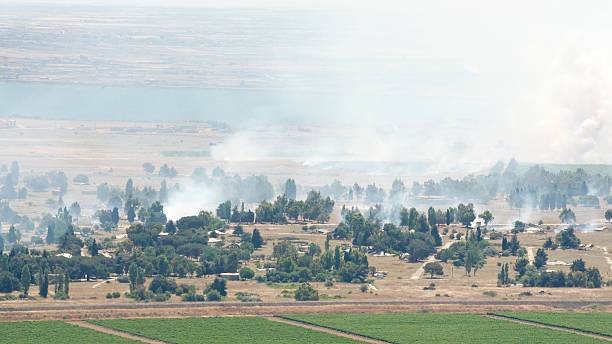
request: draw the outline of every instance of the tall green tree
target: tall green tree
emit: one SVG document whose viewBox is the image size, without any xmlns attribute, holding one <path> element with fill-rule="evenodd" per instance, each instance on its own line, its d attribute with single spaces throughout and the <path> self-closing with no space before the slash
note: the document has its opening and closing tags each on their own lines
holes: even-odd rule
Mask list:
<svg viewBox="0 0 612 344">
<path fill-rule="evenodd" d="M 27 297 L 31 280 L 31 274 L 28 265 L 24 265 L 22 269 L 21 276 L 21 282 L 23 290 L 23 294 Z"/>
<path fill-rule="evenodd" d="M 485 226 L 486 226 L 493 221 L 494 217 L 492 213 L 488 210 L 485 210 L 485 211 L 477 216 L 484 222 Z"/>
<path fill-rule="evenodd" d="M 437 224 L 436 213 L 434 208 L 433 207 L 429 207 L 427 214 L 428 215 L 427 219 L 429 224 L 429 226 L 434 226 Z"/>
<path fill-rule="evenodd" d="M 539 248 L 536 253 L 534 260 L 534 266 L 539 269 L 545 265 L 546 265 L 547 259 L 548 257 L 544 250 L 545 249 Z"/>
<path fill-rule="evenodd" d="M 264 241 L 258 229 L 256 228 L 253 230 L 251 242 L 252 243 L 254 248 L 257 249 L 262 247 L 264 242 Z"/>
<path fill-rule="evenodd" d="M 98 245 L 95 239 L 93 239 L 93 240 L 89 246 L 88 245 L 88 250 L 91 256 L 97 256 L 98 254 L 98 249 L 99 251 Z"/>
<path fill-rule="evenodd" d="M 11 225 L 8 234 L 8 239 L 9 243 L 14 244 L 18 242 L 21 238 L 21 234 L 19 230 L 14 227 L 14 225 Z"/>
<path fill-rule="evenodd" d="M 69 296 L 69 292 L 70 288 L 69 289 L 70 281 L 70 277 L 68 272 L 66 272 L 64 276 L 64 293 L 68 296 Z"/>
<path fill-rule="evenodd" d="M 571 223 L 576 222 L 576 218 L 575 214 L 572 210 L 568 208 L 564 208 L 560 213 L 559 218 L 562 222 L 567 224 Z"/>
<path fill-rule="evenodd" d="M 47 269 L 41 269 L 40 272 L 41 276 L 40 278 L 39 289 L 39 295 L 45 298 L 48 296 L 48 289 L 49 283 L 48 274 L 46 270 Z"/>
<path fill-rule="evenodd" d="M 285 188 L 284 192 L 285 196 L 289 199 L 296 199 L 296 185 L 295 180 L 291 179 L 287 179 L 286 183 L 285 184 Z"/>
</svg>

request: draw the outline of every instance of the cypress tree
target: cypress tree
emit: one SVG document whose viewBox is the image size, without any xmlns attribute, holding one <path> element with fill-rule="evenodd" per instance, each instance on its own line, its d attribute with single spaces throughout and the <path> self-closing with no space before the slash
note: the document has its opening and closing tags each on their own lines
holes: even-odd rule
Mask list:
<svg viewBox="0 0 612 344">
<path fill-rule="evenodd" d="M 40 286 L 39 291 L 40 296 L 46 298 L 48 294 L 48 282 L 49 284 L 48 278 L 48 274 L 46 270 L 41 269 L 41 277 L 40 279 L 41 281 L 39 285 Z"/>
<path fill-rule="evenodd" d="M 252 236 L 252 243 L 255 249 L 260 248 L 262 247 L 263 243 L 263 239 L 261 235 L 260 234 L 259 230 L 255 228 L 253 231 Z"/>
<path fill-rule="evenodd" d="M 31 274 L 28 265 L 24 265 L 24 266 L 21 273 L 21 283 L 23 288 L 23 292 L 26 297 L 28 294 L 29 289 L 31 280 Z"/>
<path fill-rule="evenodd" d="M 66 272 L 64 280 L 65 285 L 64 287 L 64 291 L 67 296 L 69 295 L 69 289 L 70 277 L 68 272 Z"/>
</svg>

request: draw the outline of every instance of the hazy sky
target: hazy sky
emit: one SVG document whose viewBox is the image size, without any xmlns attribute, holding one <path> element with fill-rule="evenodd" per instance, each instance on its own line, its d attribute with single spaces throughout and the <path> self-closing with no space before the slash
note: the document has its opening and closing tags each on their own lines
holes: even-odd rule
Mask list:
<svg viewBox="0 0 612 344">
<path fill-rule="evenodd" d="M 312 53 L 321 56 L 337 57 L 339 61 L 347 61 L 347 68 L 357 75 L 364 70 L 384 71 L 383 75 L 401 75 L 404 81 L 398 86 L 391 77 L 371 83 L 369 78 L 339 87 L 338 93 L 352 97 L 358 91 L 376 92 L 380 89 L 426 100 L 411 102 L 382 113 L 360 112 L 352 109 L 372 109 L 371 103 L 351 107 L 351 114 L 361 126 L 417 122 L 428 114 L 427 109 L 435 109 L 435 125 L 429 132 L 433 137 L 446 140 L 449 133 L 465 135 L 440 145 L 450 157 L 458 150 L 473 159 L 480 154 L 489 154 L 492 160 L 514 156 L 532 161 L 603 162 L 612 163 L 609 151 L 612 146 L 612 95 L 610 63 L 612 59 L 612 22 L 610 18 L 612 1 L 383 1 L 241 0 L 237 1 L 155 0 L 43 0 L 36 3 L 140 5 L 154 6 L 163 5 L 209 7 L 310 8 L 333 8 L 338 10 L 336 19 L 328 24 L 329 44 Z M 0 3 L 23 3 L 23 1 L 0 0 Z M 355 8 L 370 8 L 374 10 L 352 11 Z M 388 59 L 397 59 L 393 64 L 387 64 Z"/>
</svg>

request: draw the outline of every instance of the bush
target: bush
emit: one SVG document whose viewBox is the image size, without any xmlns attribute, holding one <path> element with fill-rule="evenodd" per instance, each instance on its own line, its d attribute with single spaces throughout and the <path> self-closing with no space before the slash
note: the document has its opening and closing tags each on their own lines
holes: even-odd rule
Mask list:
<svg viewBox="0 0 612 344">
<path fill-rule="evenodd" d="M 361 285 L 360 289 L 362 293 L 363 293 L 367 292 L 368 288 L 368 286 L 364 284 L 362 285 Z"/>
<path fill-rule="evenodd" d="M 69 297 L 70 296 L 62 291 L 58 291 L 54 296 L 54 300 L 67 300 Z"/>
<path fill-rule="evenodd" d="M 297 289 L 294 296 L 296 301 L 318 301 L 319 299 L 318 291 L 313 288 L 312 287 L 309 283 L 305 282 Z"/>
<path fill-rule="evenodd" d="M 251 269 L 247 267 L 242 267 L 239 272 L 240 278 L 243 279 L 252 279 L 254 276 L 254 271 Z"/>
<path fill-rule="evenodd" d="M 195 294 L 195 292 L 193 293 L 190 292 L 190 293 L 183 294 L 181 299 L 182 301 L 191 302 L 204 301 L 204 295 Z"/>
<path fill-rule="evenodd" d="M 483 291 L 483 295 L 489 296 L 492 297 L 498 296 L 496 295 L 498 294 L 494 291 L 485 291 L 484 293 Z"/>
<path fill-rule="evenodd" d="M 257 277 L 256 275 L 254 279 L 259 283 L 263 283 L 267 281 L 265 276 L 261 275 L 258 275 Z"/>
<path fill-rule="evenodd" d="M 219 294 L 221 296 L 226 296 L 227 294 L 226 289 L 226 285 L 227 283 L 225 279 L 216 277 L 212 284 L 208 285 L 205 291 L 205 292 L 208 296 L 208 292 L 212 290 L 216 290 Z"/>
<path fill-rule="evenodd" d="M 112 295 L 113 298 L 120 298 L 121 295 L 120 292 L 113 292 Z"/>
<path fill-rule="evenodd" d="M 206 300 L 209 301 L 220 301 L 221 299 L 221 295 L 217 290 L 213 289 L 210 289 L 206 294 Z"/>
<path fill-rule="evenodd" d="M 7 293 L 9 293 L 16 290 L 19 290 L 21 287 L 19 280 L 11 273 L 7 271 L 5 271 L 0 273 L 0 292 Z"/>
<path fill-rule="evenodd" d="M 113 298 L 112 292 L 111 294 L 110 292 L 106 294 L 106 298 L 109 299 Z"/>
<path fill-rule="evenodd" d="M 332 280 L 327 280 L 325 283 L 325 287 L 332 287 L 334 284 Z"/>
<path fill-rule="evenodd" d="M 180 296 L 184 294 L 195 294 L 196 290 L 196 287 L 193 285 L 185 284 L 182 284 L 178 285 L 175 291 L 176 296 Z"/>
<path fill-rule="evenodd" d="M 489 235 L 490 240 L 497 240 L 502 238 L 503 236 L 504 235 L 500 232 L 495 231 L 491 231 Z"/>
<path fill-rule="evenodd" d="M 117 281 L 120 283 L 129 283 L 130 281 L 129 282 L 129 277 L 127 276 L 122 276 L 124 275 L 117 277 Z"/>
<path fill-rule="evenodd" d="M 171 295 L 170 292 L 167 292 L 163 293 L 159 293 L 154 295 L 153 297 L 153 301 L 158 302 L 164 302 L 170 299 Z"/>
<path fill-rule="evenodd" d="M 157 276 L 155 277 L 154 277 L 150 285 L 149 286 L 149 290 L 153 292 L 158 294 L 168 292 L 175 292 L 177 288 L 177 285 L 175 281 L 161 276 Z"/>
</svg>

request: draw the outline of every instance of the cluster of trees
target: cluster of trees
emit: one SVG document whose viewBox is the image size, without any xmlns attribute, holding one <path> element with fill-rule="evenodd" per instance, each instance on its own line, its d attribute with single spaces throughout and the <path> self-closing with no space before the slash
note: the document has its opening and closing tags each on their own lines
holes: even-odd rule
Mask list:
<svg viewBox="0 0 612 344">
<path fill-rule="evenodd" d="M 244 202 L 241 203 L 241 207 L 239 211 L 237 204 L 232 207 L 231 201 L 227 201 L 222 203 L 217 207 L 216 213 L 219 218 L 226 220 L 230 222 L 239 223 L 253 223 L 255 220 L 255 213 L 249 209 L 250 210 L 245 211 Z"/>
<path fill-rule="evenodd" d="M 197 184 L 206 188 L 217 191 L 218 194 L 222 194 L 234 204 L 240 204 L 242 199 L 247 203 L 258 203 L 263 200 L 270 201 L 274 196 L 274 188 L 268 180 L 267 176 L 261 175 L 257 176 L 253 175 L 242 179 L 239 175 L 230 176 L 222 169 L 218 167 L 212 171 L 211 177 L 204 168 L 196 168 L 191 175 L 191 179 Z"/>
<path fill-rule="evenodd" d="M 58 256 L 53 252 L 30 250 L 25 246 L 17 244 L 13 246 L 8 254 L 0 255 L 0 292 L 22 291 L 27 296 L 31 285 L 39 285 L 39 296 L 47 297 L 50 283 L 55 285 L 55 298 L 66 299 L 69 294 L 69 283 L 71 279 L 89 278 L 93 277 L 106 278 L 112 272 L 121 273 L 121 267 L 111 259 L 100 256 L 88 257 L 75 256 L 69 259 L 62 256 Z M 66 250 L 69 242 L 75 238 L 73 233 L 65 233 L 59 252 Z"/>
<path fill-rule="evenodd" d="M 498 285 L 505 285 L 513 283 L 516 281 L 528 287 L 574 287 L 599 288 L 602 284 L 602 277 L 598 269 L 594 267 L 586 268 L 584 261 L 581 259 L 575 260 L 570 267 L 570 272 L 566 274 L 562 271 L 556 271 L 548 272 L 545 268 L 547 256 L 543 249 L 538 249 L 535 259 L 534 264 L 530 265 L 527 259 L 523 258 L 518 259 L 514 265 L 514 269 L 517 273 L 514 280 L 509 275 L 508 268 L 508 264 L 502 265 L 501 271 L 498 277 Z"/>
<path fill-rule="evenodd" d="M 162 180 L 159 191 L 150 186 L 145 186 L 142 188 L 135 187 L 131 178 L 126 183 L 124 191 L 117 187 L 111 186 L 107 183 L 100 184 L 97 188 L 97 199 L 111 209 L 116 208 L 123 209 L 129 220 L 133 221 L 139 213 L 140 209 L 145 208 L 149 208 L 153 203 L 158 202 L 162 203 L 166 202 L 168 197 L 171 192 L 175 191 L 179 188 L 178 183 L 169 189 L 165 180 Z"/>
<path fill-rule="evenodd" d="M 473 203 L 465 204 L 461 203 L 456 208 L 450 207 L 445 211 L 431 207 L 428 209 L 427 214 L 418 212 L 414 207 L 410 209 L 403 208 L 400 210 L 399 217 L 400 226 L 406 226 L 410 229 L 421 231 L 424 226 L 432 226 L 444 224 L 449 225 L 452 223 L 460 223 L 467 227 L 476 219 Z M 478 216 L 487 224 L 493 220 L 493 216 L 488 210 Z"/>
<path fill-rule="evenodd" d="M 458 200 L 464 202 L 476 202 L 485 203 L 495 198 L 500 194 L 504 196 L 509 204 L 514 207 L 529 207 L 547 210 L 564 209 L 570 204 L 577 205 L 573 198 L 577 198 L 579 203 L 585 206 L 599 207 L 598 197 L 603 197 L 609 195 L 612 179 L 606 174 L 590 174 L 580 168 L 574 171 L 561 171 L 554 173 L 536 165 L 524 172 L 520 172 L 517 161 L 513 159 L 506 166 L 500 161 L 485 175 L 469 175 L 459 179 L 455 179 L 448 177 L 439 181 L 429 180 L 422 183 L 414 182 L 411 188 L 407 188 L 402 181 L 398 179 L 393 182 L 388 194 L 381 188 L 373 184 L 363 187 L 356 183 L 352 186 L 346 186 L 337 180 L 320 188 L 322 195 L 331 197 L 336 200 L 355 201 L 365 201 L 371 203 L 382 203 L 387 199 L 392 203 L 397 204 L 409 199 L 414 203 L 418 201 L 418 197 L 441 196 Z"/>
<path fill-rule="evenodd" d="M 10 167 L 10 171 L 4 164 L 3 167 L 3 172 L 7 172 L 3 179 L 2 186 L 0 189 L 0 199 L 12 200 L 15 199 L 25 199 L 27 196 L 27 189 L 24 187 L 17 189 L 19 182 L 19 166 L 17 162 L 13 161 Z"/>
<path fill-rule="evenodd" d="M 452 244 L 449 248 L 441 250 L 435 255 L 436 258 L 444 262 L 451 261 L 454 266 L 463 266 L 468 276 L 473 272 L 474 277 L 477 271 L 482 268 L 486 262 L 486 256 L 494 256 L 498 254 L 497 250 L 494 249 L 487 240 L 483 240 L 480 231 L 476 231 L 468 230 L 465 236 L 465 240 L 459 241 Z"/>
<path fill-rule="evenodd" d="M 275 269 L 266 271 L 266 280 L 270 282 L 305 282 L 316 281 L 323 282 L 334 278 L 339 281 L 354 283 L 363 283 L 367 278 L 370 271 L 366 254 L 358 249 L 347 249 L 343 251 L 340 246 L 336 246 L 334 250 L 328 249 L 323 252 L 318 245 L 311 243 L 307 252 L 303 255 L 298 255 L 297 249 L 289 241 L 284 241 L 274 245 L 273 256 L 276 260 Z"/>
<path fill-rule="evenodd" d="M 390 223 L 382 225 L 378 222 L 373 222 L 367 219 L 356 209 L 345 211 L 344 219 L 335 229 L 332 234 L 335 239 L 352 239 L 353 245 L 370 247 L 377 252 L 384 251 L 402 253 L 409 253 L 410 260 L 415 261 L 425 258 L 435 252 L 435 247 L 441 245 L 441 238 L 435 225 L 430 226 L 427 221 L 424 214 L 417 215 L 420 220 L 415 222 L 414 231 L 402 229 Z"/>
<path fill-rule="evenodd" d="M 329 221 L 330 216 L 335 202 L 328 197 L 324 199 L 318 191 L 310 191 L 304 201 L 299 201 L 289 198 L 284 195 L 278 196 L 276 200 L 272 203 L 265 201 L 261 202 L 255 211 L 256 216 L 255 220 L 259 223 L 265 222 L 278 223 L 286 223 L 287 219 L 300 220 L 306 220 L 317 221 L 323 223 Z"/>
</svg>

